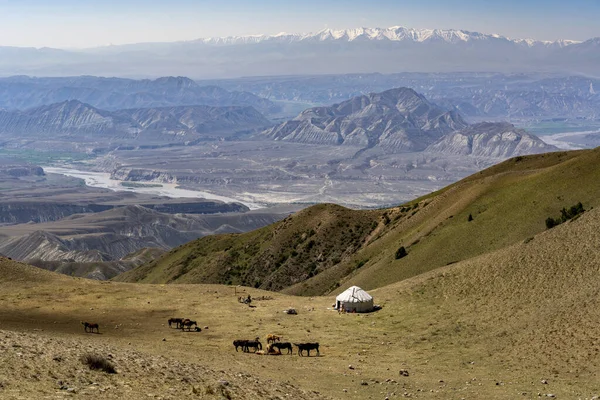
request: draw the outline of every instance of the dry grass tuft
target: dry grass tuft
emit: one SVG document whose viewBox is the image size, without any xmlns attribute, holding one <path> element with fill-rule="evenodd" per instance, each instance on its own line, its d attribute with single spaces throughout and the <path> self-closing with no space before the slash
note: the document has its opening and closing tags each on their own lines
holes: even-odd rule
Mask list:
<svg viewBox="0 0 600 400">
<path fill-rule="evenodd" d="M 89 354 L 89 353 L 82 356 L 81 359 L 82 363 L 88 365 L 90 369 L 95 370 L 100 370 L 106 373 L 111 374 L 115 374 L 116 370 L 113 364 L 106 358 L 102 356 L 95 354 Z"/>
</svg>

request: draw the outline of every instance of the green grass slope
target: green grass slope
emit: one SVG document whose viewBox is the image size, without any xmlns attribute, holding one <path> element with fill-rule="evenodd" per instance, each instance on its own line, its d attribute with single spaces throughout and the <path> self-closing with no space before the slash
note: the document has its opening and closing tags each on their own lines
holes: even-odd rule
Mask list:
<svg viewBox="0 0 600 400">
<path fill-rule="evenodd" d="M 597 206 L 600 198 L 600 150 L 573 151 L 514 158 L 464 179 L 439 191 L 401 206 L 384 210 L 354 211 L 331 205 L 314 206 L 280 222 L 246 234 L 205 237 L 175 249 L 158 259 L 117 277 L 118 281 L 164 283 L 170 282 L 243 284 L 270 290 L 281 290 L 289 294 L 314 295 L 330 292 L 340 286 L 355 284 L 371 289 L 419 275 L 428 271 L 503 248 L 531 237 L 545 230 L 545 218 L 558 217 L 562 208 L 581 202 L 586 209 Z M 401 245 L 408 249 L 408 256 L 396 260 L 395 253 Z"/>
<path fill-rule="evenodd" d="M 560 209 L 582 202 L 586 209 L 598 206 L 600 201 L 600 150 L 554 153 L 512 159 L 467 178 L 440 191 L 415 201 L 420 206 L 407 212 L 401 207 L 386 210 L 390 222 L 370 243 L 350 258 L 309 280 L 285 289 L 290 294 L 315 294 L 327 292 L 328 288 L 355 284 L 367 289 L 379 287 L 418 275 L 428 271 L 496 250 L 526 239 L 546 229 L 545 222 L 547 217 L 560 217 Z M 408 250 L 408 256 L 397 260 L 394 255 L 401 245 Z M 474 220 L 468 221 L 470 213 Z"/>
<path fill-rule="evenodd" d="M 244 234 L 229 234 L 204 237 L 174 249 L 158 259 L 116 277 L 117 281 L 153 283 L 216 283 L 241 285 L 276 291 L 305 280 L 324 271 L 350 257 L 362 248 L 371 233 L 378 227 L 381 211 L 357 211 L 330 204 L 324 204 L 309 208 L 267 227 Z"/>
</svg>

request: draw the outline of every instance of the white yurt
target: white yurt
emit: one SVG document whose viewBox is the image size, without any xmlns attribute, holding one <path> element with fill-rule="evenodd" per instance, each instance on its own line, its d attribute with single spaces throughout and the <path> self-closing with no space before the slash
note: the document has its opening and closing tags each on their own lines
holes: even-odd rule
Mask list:
<svg viewBox="0 0 600 400">
<path fill-rule="evenodd" d="M 336 309 L 340 310 L 342 309 L 347 312 L 369 312 L 373 310 L 373 297 L 358 286 L 352 286 L 336 297 Z"/>
</svg>

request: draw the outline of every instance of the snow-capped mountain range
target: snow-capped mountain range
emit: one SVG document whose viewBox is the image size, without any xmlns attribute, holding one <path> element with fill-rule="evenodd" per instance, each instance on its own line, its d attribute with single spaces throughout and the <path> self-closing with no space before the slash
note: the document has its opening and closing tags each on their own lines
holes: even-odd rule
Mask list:
<svg viewBox="0 0 600 400">
<path fill-rule="evenodd" d="M 365 27 L 340 30 L 324 29 L 315 33 L 297 34 L 284 32 L 274 35 L 261 35 L 214 37 L 195 40 L 197 42 L 214 45 L 230 45 L 249 44 L 265 42 L 274 42 L 285 43 L 318 41 L 322 42 L 329 41 L 345 41 L 349 42 L 360 40 L 383 41 L 397 41 L 418 42 L 439 41 L 451 43 L 492 40 L 511 42 L 529 47 L 540 46 L 546 46 L 562 47 L 581 42 L 571 40 L 543 41 L 528 39 L 512 39 L 496 34 L 487 34 L 462 30 L 446 29 L 416 29 L 397 26 L 386 28 L 371 28 Z"/>
<path fill-rule="evenodd" d="M 143 43 L 76 50 L 41 49 L 0 47 L 0 75 L 70 76 L 75 75 L 86 75 L 146 78 L 162 76 L 187 76 L 196 79 L 250 76 L 366 73 L 429 72 L 499 72 L 503 73 L 544 72 L 600 76 L 600 38 L 592 39 L 582 42 L 563 40 L 550 42 L 527 39 L 511 39 L 500 35 L 471 32 L 460 30 L 414 29 L 400 27 L 385 28 L 363 28 L 344 30 L 327 29 L 313 34 L 285 34 L 214 38 L 165 43 Z"/>
</svg>

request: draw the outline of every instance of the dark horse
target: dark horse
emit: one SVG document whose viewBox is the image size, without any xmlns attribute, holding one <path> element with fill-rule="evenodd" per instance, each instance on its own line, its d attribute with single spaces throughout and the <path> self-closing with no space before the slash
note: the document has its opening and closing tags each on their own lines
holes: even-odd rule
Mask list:
<svg viewBox="0 0 600 400">
<path fill-rule="evenodd" d="M 278 349 L 281 353 L 282 349 L 286 349 L 288 350 L 288 354 L 293 354 L 292 344 L 288 342 L 283 342 L 279 343 L 274 343 L 273 342 L 272 347 Z"/>
<path fill-rule="evenodd" d="M 298 353 L 301 357 L 302 355 L 302 351 L 306 351 L 308 356 L 310 356 L 310 350 L 316 350 L 318 356 L 319 354 L 320 356 L 319 349 L 319 343 L 302 343 L 298 344 L 294 343 L 298 348 Z"/>
<path fill-rule="evenodd" d="M 99 333 L 99 325 L 98 323 L 94 323 L 82 322 L 81 323 L 84 327 L 85 332 L 88 332 L 93 333 L 94 329 L 96 329 L 96 332 Z"/>
<path fill-rule="evenodd" d="M 169 327 L 172 327 L 172 323 L 173 324 L 177 325 L 174 327 L 179 328 L 180 328 L 180 326 L 183 321 L 183 319 L 181 318 L 170 318 L 168 321 Z"/>
<path fill-rule="evenodd" d="M 238 351 L 238 347 L 241 347 L 244 352 L 245 350 L 246 346 L 246 342 L 247 344 L 248 340 L 242 340 L 238 339 L 233 341 L 233 345 L 235 346 L 236 352 Z"/>
<path fill-rule="evenodd" d="M 186 319 L 182 321 L 180 326 L 182 330 L 185 330 L 186 326 L 190 332 L 191 331 L 191 327 L 194 326 L 198 327 L 196 321 L 188 320 L 190 319 Z"/>
<path fill-rule="evenodd" d="M 258 350 L 262 350 L 262 345 L 258 338 L 254 339 L 256 340 L 247 340 L 245 344 L 244 349 L 245 352 L 249 352 L 250 350 L 248 349 L 253 348 L 254 350 L 255 353 Z"/>
</svg>

